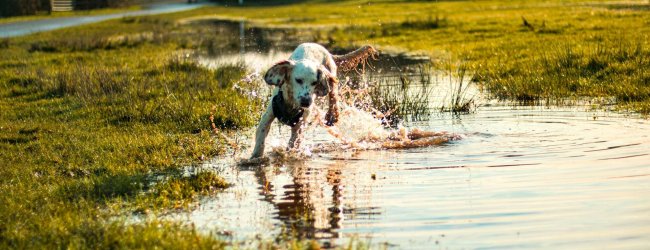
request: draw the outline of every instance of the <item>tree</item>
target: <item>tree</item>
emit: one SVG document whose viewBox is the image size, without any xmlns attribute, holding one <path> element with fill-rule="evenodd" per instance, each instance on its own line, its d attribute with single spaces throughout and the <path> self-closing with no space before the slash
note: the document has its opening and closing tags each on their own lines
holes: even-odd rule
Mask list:
<svg viewBox="0 0 650 250">
<path fill-rule="evenodd" d="M 50 3 L 49 0 L 0 0 L 0 16 L 5 17 L 10 16 L 27 15 L 31 15 L 35 14 L 39 11 L 48 11 L 50 7 Z"/>
</svg>

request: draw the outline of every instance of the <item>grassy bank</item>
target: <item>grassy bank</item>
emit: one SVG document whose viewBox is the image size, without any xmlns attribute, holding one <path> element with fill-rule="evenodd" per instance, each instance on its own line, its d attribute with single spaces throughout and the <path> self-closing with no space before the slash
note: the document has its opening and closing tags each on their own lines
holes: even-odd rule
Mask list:
<svg viewBox="0 0 650 250">
<path fill-rule="evenodd" d="M 0 178 L 0 248 L 219 248 L 223 244 L 214 238 L 201 236 L 190 228 L 153 219 L 133 225 L 114 217 L 134 213 L 156 214 L 171 209 L 180 209 L 192 206 L 199 194 L 208 195 L 227 187 L 227 183 L 210 171 L 187 176 L 181 175 L 181 167 L 197 163 L 212 157 L 221 157 L 225 151 L 225 142 L 212 135 L 209 117 L 213 112 L 215 124 L 223 131 L 251 126 L 257 114 L 251 111 L 259 105 L 228 87 L 246 72 L 235 65 L 229 66 L 227 75 L 221 69 L 207 70 L 183 58 L 183 52 L 198 45 L 186 41 L 189 30 L 173 25 L 172 19 L 150 17 L 142 19 L 131 18 L 6 40 L 0 51 Z"/>
<path fill-rule="evenodd" d="M 647 70 L 650 64 L 650 4 L 646 1 L 610 1 L 601 3 L 592 1 L 521 1 L 360 1 L 322 2 L 290 5 L 235 7 L 214 7 L 193 11 L 191 15 L 227 17 L 244 17 L 260 25 L 287 27 L 300 27 L 315 30 L 314 40 L 338 47 L 351 47 L 368 43 L 384 49 L 421 52 L 430 55 L 435 59 L 450 59 L 466 63 L 479 83 L 495 98 L 529 102 L 592 98 L 614 100 L 620 108 L 627 108 L 647 114 L 650 110 L 650 74 Z"/>
</svg>

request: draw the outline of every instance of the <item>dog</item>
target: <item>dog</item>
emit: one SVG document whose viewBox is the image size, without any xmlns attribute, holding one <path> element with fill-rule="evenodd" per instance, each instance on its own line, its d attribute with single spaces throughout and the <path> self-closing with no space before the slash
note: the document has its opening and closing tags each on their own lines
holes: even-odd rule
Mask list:
<svg viewBox="0 0 650 250">
<path fill-rule="evenodd" d="M 254 148 L 251 159 L 261 157 L 264 151 L 265 141 L 272 123 L 276 117 L 282 123 L 291 127 L 291 135 L 288 148 L 299 148 L 304 121 L 309 115 L 316 97 L 328 96 L 328 110 L 325 117 L 327 126 L 333 126 L 338 120 L 339 113 L 338 106 L 339 99 L 337 71 L 340 67 L 344 71 L 348 71 L 354 68 L 360 63 L 365 62 L 370 56 L 374 57 L 378 52 L 371 46 L 367 45 L 345 55 L 333 55 L 321 45 L 313 43 L 302 43 L 292 53 L 289 59 L 278 62 L 269 69 L 264 76 L 264 81 L 275 88 L 268 106 L 260 121 L 256 131 Z"/>
</svg>

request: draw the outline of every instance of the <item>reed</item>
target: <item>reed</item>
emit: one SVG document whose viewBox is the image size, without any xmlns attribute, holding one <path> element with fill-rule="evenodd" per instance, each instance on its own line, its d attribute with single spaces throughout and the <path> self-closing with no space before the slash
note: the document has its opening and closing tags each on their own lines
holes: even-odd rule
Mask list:
<svg viewBox="0 0 650 250">
<path fill-rule="evenodd" d="M 445 75 L 448 81 L 449 86 L 446 100 L 448 100 L 448 102 L 442 104 L 440 108 L 440 112 L 463 113 L 468 113 L 474 111 L 477 106 L 475 101 L 476 97 L 476 93 L 471 93 L 470 89 L 472 84 L 470 80 L 468 64 L 464 63 L 458 63 L 446 62 L 443 67 L 445 68 Z"/>
<path fill-rule="evenodd" d="M 408 73 L 400 71 L 393 75 L 377 74 L 368 74 L 368 80 L 372 86 L 369 91 L 369 96 L 373 107 L 380 112 L 384 114 L 384 116 L 391 125 L 395 125 L 401 121 L 406 120 L 414 121 L 427 119 L 431 113 L 430 100 L 431 94 L 435 87 L 432 81 L 430 69 L 430 65 L 418 65 L 413 72 Z"/>
</svg>

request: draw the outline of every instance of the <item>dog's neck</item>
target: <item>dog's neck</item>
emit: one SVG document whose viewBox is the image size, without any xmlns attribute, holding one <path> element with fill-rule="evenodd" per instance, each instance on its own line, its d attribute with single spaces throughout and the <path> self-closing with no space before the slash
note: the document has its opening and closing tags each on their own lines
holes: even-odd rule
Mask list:
<svg viewBox="0 0 650 250">
<path fill-rule="evenodd" d="M 285 88 L 281 88 L 278 94 L 283 96 L 282 97 L 284 102 L 287 106 L 288 108 L 296 110 L 297 109 L 302 108 L 294 99 L 292 96 L 293 90 L 290 86 L 286 86 Z M 286 85 L 291 85 L 289 84 L 284 84 Z"/>
<path fill-rule="evenodd" d="M 296 125 L 304 115 L 304 109 L 299 106 L 296 108 L 291 106 L 287 101 L 288 99 L 283 95 L 283 91 L 280 91 L 277 95 L 273 97 L 272 102 L 272 106 L 275 117 L 281 122 L 286 125 L 292 126 L 292 127 Z"/>
</svg>

